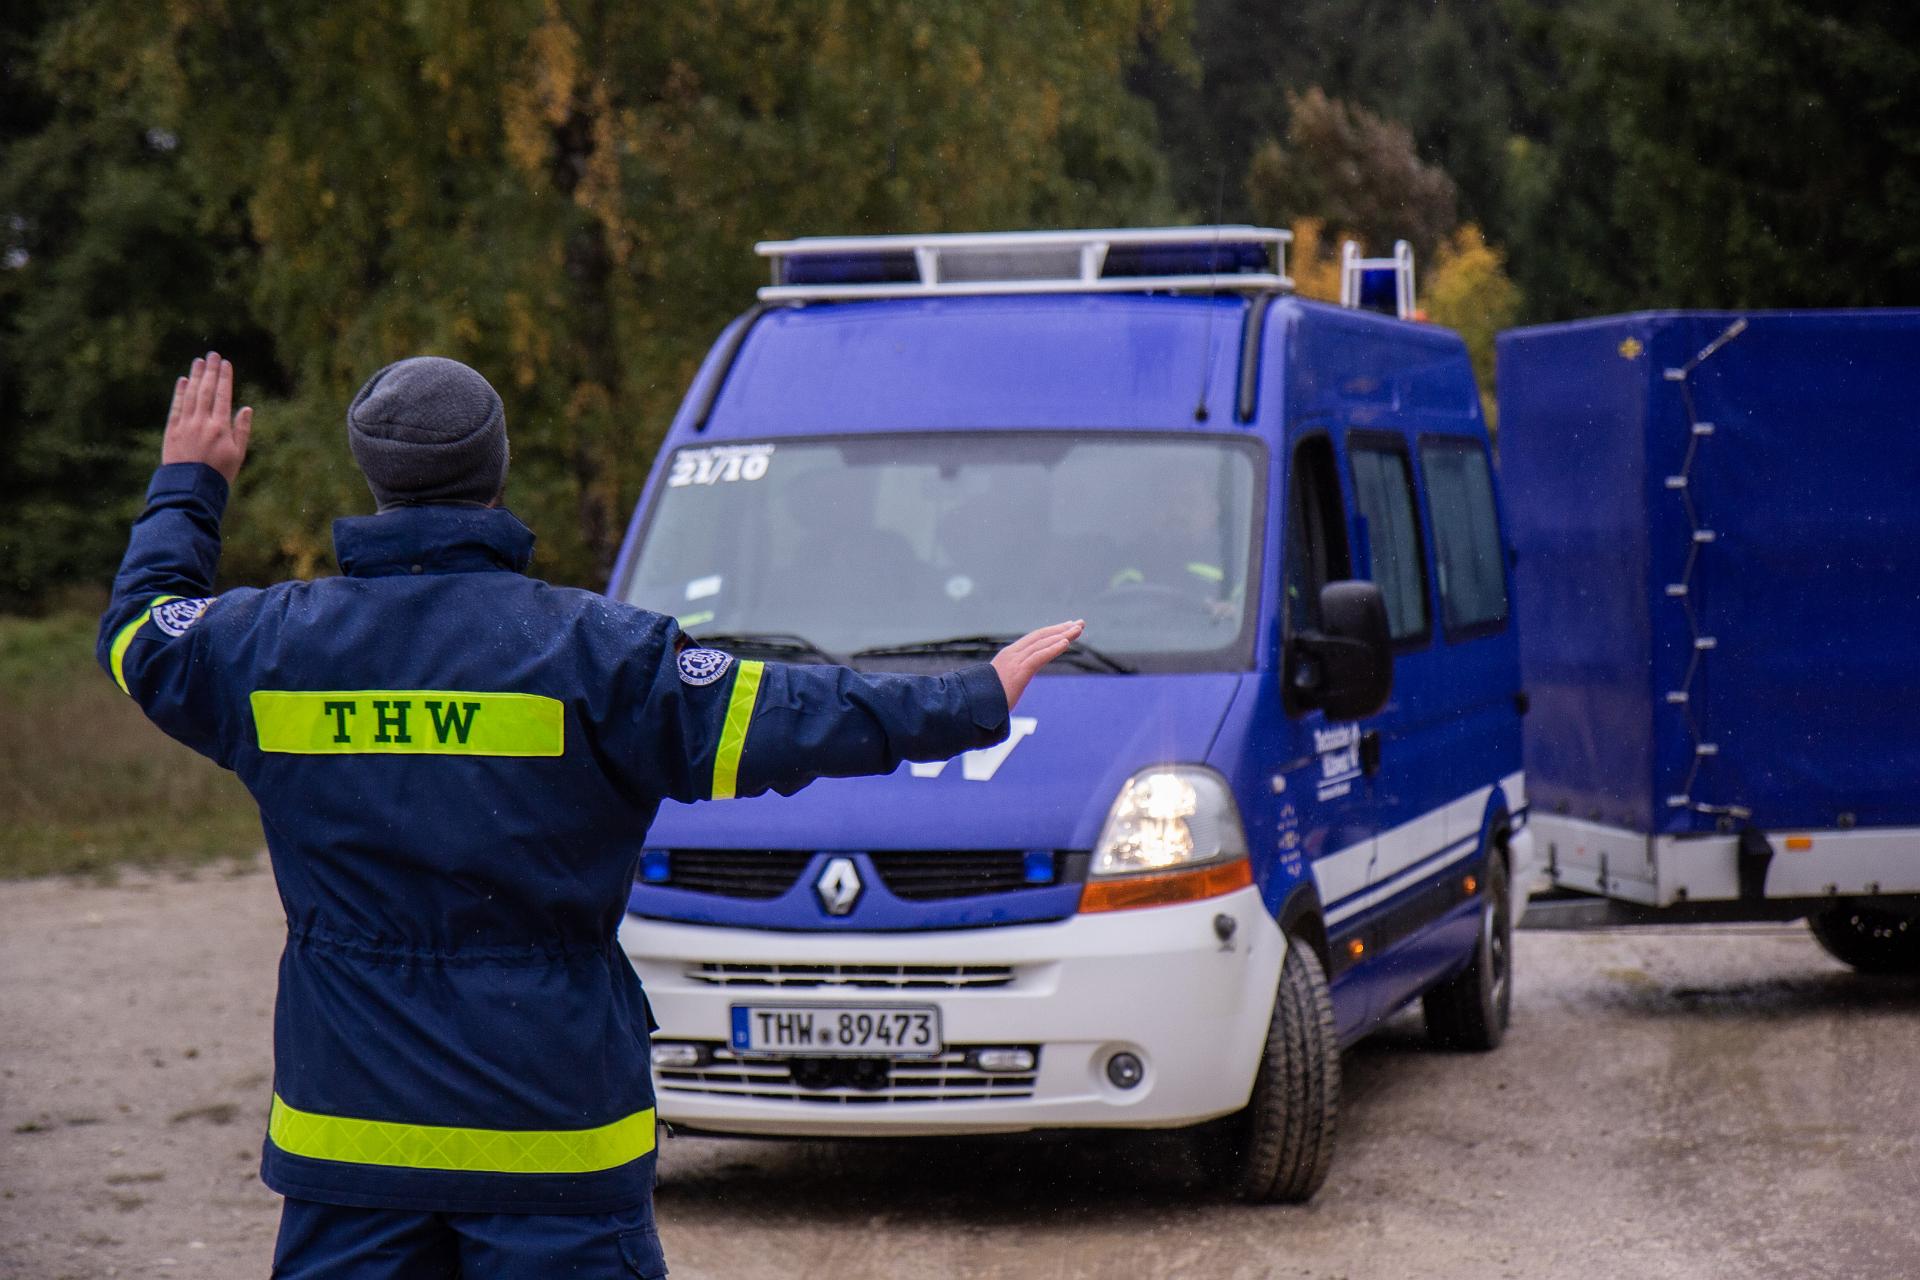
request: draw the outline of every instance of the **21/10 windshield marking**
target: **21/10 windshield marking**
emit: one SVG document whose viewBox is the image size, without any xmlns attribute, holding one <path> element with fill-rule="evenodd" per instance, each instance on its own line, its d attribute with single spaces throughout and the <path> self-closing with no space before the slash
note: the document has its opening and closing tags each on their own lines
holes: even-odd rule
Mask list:
<svg viewBox="0 0 1920 1280">
<path fill-rule="evenodd" d="M 683 449 L 676 453 L 667 483 L 672 488 L 740 481 L 756 481 L 765 478 L 776 446 L 769 444 L 757 445 Z"/>
</svg>

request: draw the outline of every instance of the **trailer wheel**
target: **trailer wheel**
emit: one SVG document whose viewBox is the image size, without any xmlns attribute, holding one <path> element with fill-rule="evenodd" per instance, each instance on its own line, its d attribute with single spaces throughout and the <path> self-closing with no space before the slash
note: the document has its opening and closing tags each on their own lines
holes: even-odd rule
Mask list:
<svg viewBox="0 0 1920 1280">
<path fill-rule="evenodd" d="M 1480 928 L 1473 958 L 1463 971 L 1423 994 L 1423 1010 L 1428 1034 L 1436 1044 L 1449 1049 L 1485 1052 L 1499 1047 L 1510 1019 L 1512 991 L 1512 918 L 1505 858 L 1497 851 L 1487 861 Z"/>
<path fill-rule="evenodd" d="M 1239 1112 L 1198 1127 L 1193 1133 L 1212 1181 L 1234 1197 L 1249 1202 L 1306 1202 L 1326 1180 L 1335 1145 L 1340 1079 L 1339 1048 L 1328 986 L 1318 957 L 1308 944 L 1291 938 L 1260 1065 L 1248 1105 Z"/>
<path fill-rule="evenodd" d="M 1880 907 L 1857 904 L 1844 904 L 1809 916 L 1808 924 L 1815 939 L 1833 957 L 1861 973 L 1907 975 L 1920 973 L 1920 918 Z"/>
</svg>

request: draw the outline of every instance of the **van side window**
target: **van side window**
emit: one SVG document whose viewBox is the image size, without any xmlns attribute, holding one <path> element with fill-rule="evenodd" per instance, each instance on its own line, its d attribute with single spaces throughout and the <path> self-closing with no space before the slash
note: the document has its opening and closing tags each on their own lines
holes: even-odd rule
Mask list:
<svg viewBox="0 0 1920 1280">
<path fill-rule="evenodd" d="M 1450 638 L 1462 633 L 1482 633 L 1503 628 L 1508 615 L 1503 558 L 1487 455 L 1478 440 L 1433 438 L 1422 441 L 1421 454 L 1433 528 L 1443 621 Z"/>
<path fill-rule="evenodd" d="M 1424 639 L 1430 630 L 1425 558 L 1415 510 L 1411 463 L 1404 443 L 1375 437 L 1349 436 L 1349 455 L 1358 514 L 1365 520 L 1365 542 L 1371 563 L 1370 577 L 1382 590 L 1393 641 Z"/>
<path fill-rule="evenodd" d="M 1288 546 L 1285 569 L 1286 627 L 1289 634 L 1318 630 L 1321 624 L 1319 595 L 1323 585 L 1350 577 L 1344 510 L 1331 441 L 1320 434 L 1299 441 L 1294 451 L 1288 485 Z"/>
</svg>

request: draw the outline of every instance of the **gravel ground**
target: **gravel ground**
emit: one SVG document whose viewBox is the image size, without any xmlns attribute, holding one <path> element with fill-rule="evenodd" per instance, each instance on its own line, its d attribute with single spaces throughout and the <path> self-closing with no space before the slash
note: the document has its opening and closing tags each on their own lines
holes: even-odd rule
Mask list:
<svg viewBox="0 0 1920 1280">
<path fill-rule="evenodd" d="M 1506 1047 L 1490 1057 L 1430 1052 L 1408 1015 L 1348 1054 L 1341 1148 L 1329 1183 L 1309 1208 L 1253 1208 L 1215 1203 L 1196 1186 L 1178 1141 L 1133 1135 L 872 1143 L 772 1143 L 671 1138 L 664 1151 L 658 1213 L 676 1278 L 1202 1276 L 1208 1277 L 1915 1276 L 1920 1259 L 1920 984 L 1861 980 L 1829 960 L 1796 925 L 1519 935 L 1516 1022 Z M 130 878 L 111 889 L 41 880 L 0 885 L 0 1276 L 45 1279 L 109 1276 L 262 1277 L 268 1268 L 278 1202 L 255 1177 L 269 1086 L 269 1015 L 281 925 L 270 877 L 254 872 Z"/>
</svg>

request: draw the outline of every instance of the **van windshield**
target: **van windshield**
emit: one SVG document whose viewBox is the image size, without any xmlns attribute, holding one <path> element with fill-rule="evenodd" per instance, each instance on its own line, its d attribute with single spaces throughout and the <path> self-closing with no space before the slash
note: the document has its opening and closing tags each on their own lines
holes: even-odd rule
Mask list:
<svg viewBox="0 0 1920 1280">
<path fill-rule="evenodd" d="M 926 657 L 864 655 L 862 667 L 957 666 L 968 638 L 1014 636 L 1060 618 L 1085 617 L 1087 644 L 1118 663 L 1067 663 L 1078 669 L 1195 670 L 1244 669 L 1251 653 L 1258 547 L 1254 526 L 1262 489 L 1261 447 L 1254 441 L 1201 436 L 971 433 L 791 440 L 680 449 L 672 455 L 623 596 L 630 603 L 675 616 L 692 635 L 737 638 L 731 647 L 750 649 L 755 636 L 776 656 L 842 661 L 868 650 L 932 645 Z"/>
</svg>

